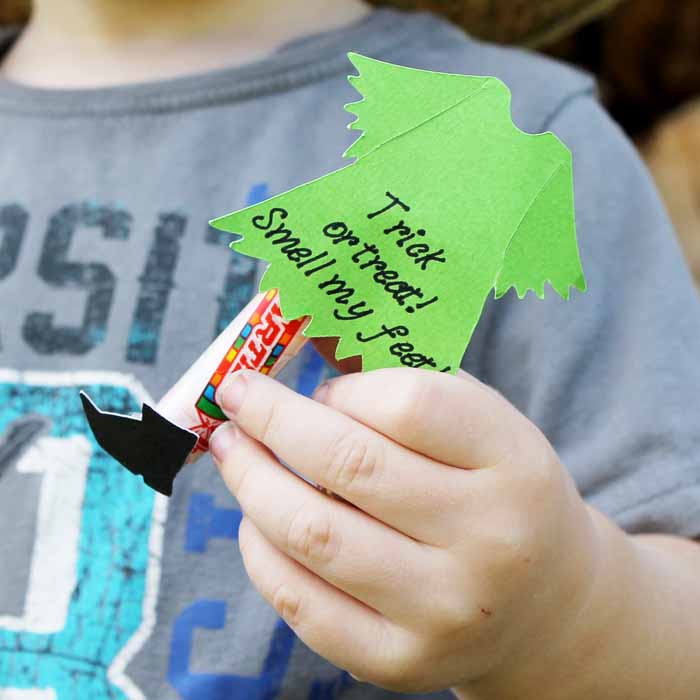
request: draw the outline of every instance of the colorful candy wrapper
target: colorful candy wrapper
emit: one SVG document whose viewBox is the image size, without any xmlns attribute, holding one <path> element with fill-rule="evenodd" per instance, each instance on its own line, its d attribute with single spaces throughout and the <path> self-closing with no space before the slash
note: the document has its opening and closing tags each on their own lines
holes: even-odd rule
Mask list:
<svg viewBox="0 0 700 700">
<path fill-rule="evenodd" d="M 217 338 L 154 408 L 144 404 L 140 418 L 100 411 L 85 393 L 81 392 L 83 407 L 91 428 L 99 445 L 131 472 L 142 476 L 148 485 L 167 496 L 171 495 L 175 476 L 186 463 L 194 462 L 209 450 L 209 442 L 214 431 L 228 419 L 217 403 L 217 391 L 226 376 L 242 369 L 253 370 L 274 377 L 295 356 L 307 341 L 303 333 L 310 320 L 307 316 L 287 323 L 281 313 L 277 289 L 257 295 Z"/>
</svg>

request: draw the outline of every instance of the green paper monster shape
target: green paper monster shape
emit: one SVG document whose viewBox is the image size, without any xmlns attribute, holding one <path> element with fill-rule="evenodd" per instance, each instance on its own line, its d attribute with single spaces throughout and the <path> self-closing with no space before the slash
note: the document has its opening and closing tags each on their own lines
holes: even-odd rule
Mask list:
<svg viewBox="0 0 700 700">
<path fill-rule="evenodd" d="M 336 357 L 361 356 L 364 371 L 385 367 L 407 366 L 456 372 L 491 289 L 499 299 L 513 286 L 521 299 L 530 289 L 543 298 L 545 281 L 566 300 L 571 286 L 586 291 L 576 240 L 571 153 L 552 133 L 528 135 L 512 124 L 509 89 L 498 79 L 416 70 L 352 54 L 348 56 L 361 75 L 349 78 L 364 99 L 345 107 L 358 118 L 349 127 L 364 132 L 344 155 L 357 160 L 350 165 L 263 202 L 210 222 L 215 228 L 244 236 L 231 246 L 239 252 L 271 263 L 260 284 L 261 290 L 279 288 L 282 312 L 287 319 L 312 316 L 306 335 L 313 337 L 340 337 Z"/>
</svg>

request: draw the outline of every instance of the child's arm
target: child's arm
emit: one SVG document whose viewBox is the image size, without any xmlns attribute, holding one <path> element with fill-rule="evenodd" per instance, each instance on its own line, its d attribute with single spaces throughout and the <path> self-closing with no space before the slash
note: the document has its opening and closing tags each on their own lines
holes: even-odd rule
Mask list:
<svg viewBox="0 0 700 700">
<path fill-rule="evenodd" d="M 488 698 L 527 700 L 577 700 L 581 698 L 641 700 L 660 698 L 667 700 L 689 700 L 697 698 L 700 685 L 700 582 L 700 544 L 688 540 L 667 536 L 628 536 L 593 512 L 593 517 L 601 521 L 600 545 L 602 558 L 590 602 L 570 629 L 562 629 L 562 643 L 553 647 L 551 657 L 543 648 L 539 650 L 536 635 L 527 654 L 534 654 L 533 662 L 516 677 L 508 676 L 485 678 L 456 692 L 464 700 Z"/>
<path fill-rule="evenodd" d="M 246 567 L 257 588 L 311 648 L 362 679 L 397 691 L 420 692 L 452 687 L 464 699 L 532 700 L 648 699 L 695 700 L 700 683 L 700 584 L 700 546 L 671 537 L 630 537 L 582 501 L 570 477 L 542 433 L 497 393 L 465 374 L 458 378 L 415 370 L 388 370 L 342 377 L 323 387 L 313 402 L 260 375 L 244 372 L 230 377 L 219 393 L 224 408 L 238 426 L 227 424 L 215 433 L 211 447 L 224 477 L 246 514 L 238 536 Z M 285 469 L 274 459 L 273 452 L 297 471 L 346 500 L 332 500 Z"/>
</svg>

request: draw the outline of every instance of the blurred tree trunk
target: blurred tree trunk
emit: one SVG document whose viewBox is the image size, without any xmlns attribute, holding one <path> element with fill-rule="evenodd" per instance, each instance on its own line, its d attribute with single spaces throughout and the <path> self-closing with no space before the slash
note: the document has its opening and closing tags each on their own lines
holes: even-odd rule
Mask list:
<svg viewBox="0 0 700 700">
<path fill-rule="evenodd" d="M 23 22 L 28 18 L 30 7 L 30 0 L 0 0 L 0 25 L 7 24 L 19 24 Z"/>
</svg>

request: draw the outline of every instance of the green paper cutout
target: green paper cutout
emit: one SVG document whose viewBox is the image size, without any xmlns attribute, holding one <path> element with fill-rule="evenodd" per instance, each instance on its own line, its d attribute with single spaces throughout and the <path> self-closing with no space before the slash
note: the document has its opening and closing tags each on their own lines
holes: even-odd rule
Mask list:
<svg viewBox="0 0 700 700">
<path fill-rule="evenodd" d="M 526 135 L 511 122 L 509 89 L 498 79 L 429 72 L 386 63 L 356 54 L 348 55 L 360 74 L 349 79 L 364 99 L 346 106 L 358 119 L 349 126 L 364 132 L 344 155 L 357 159 L 352 164 L 268 200 L 212 221 L 215 228 L 244 236 L 231 248 L 271 263 L 260 284 L 261 291 L 278 288 L 285 318 L 314 317 L 304 334 L 311 337 L 339 337 L 337 359 L 361 355 L 364 371 L 385 367 L 412 366 L 455 373 L 492 289 L 498 299 L 513 287 L 521 298 L 530 289 L 542 298 L 546 281 L 566 300 L 571 286 L 585 292 L 585 283 L 577 248 L 570 151 L 552 134 Z"/>
</svg>

